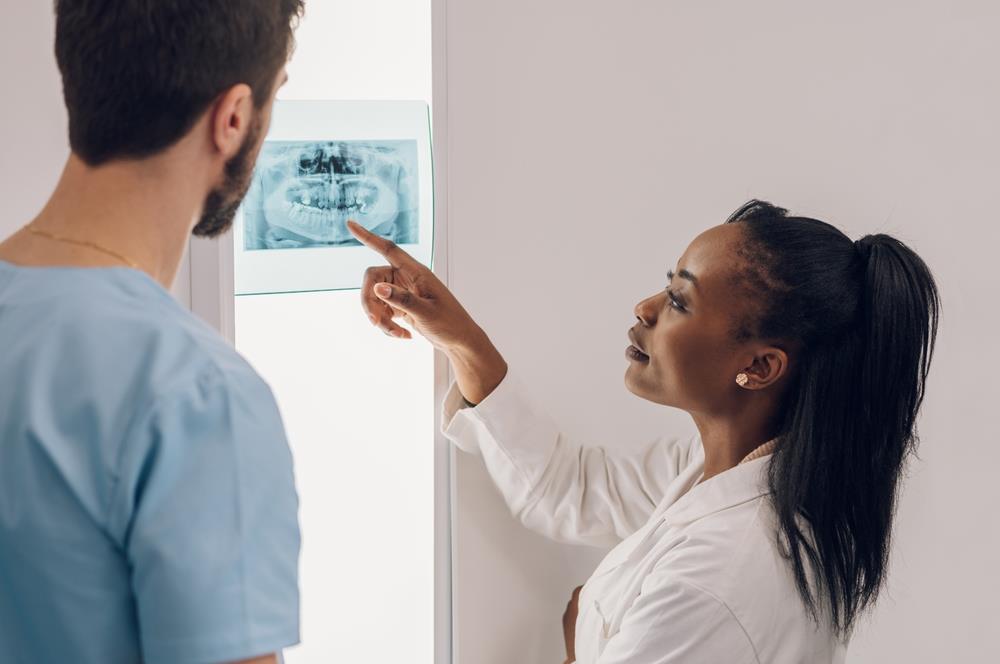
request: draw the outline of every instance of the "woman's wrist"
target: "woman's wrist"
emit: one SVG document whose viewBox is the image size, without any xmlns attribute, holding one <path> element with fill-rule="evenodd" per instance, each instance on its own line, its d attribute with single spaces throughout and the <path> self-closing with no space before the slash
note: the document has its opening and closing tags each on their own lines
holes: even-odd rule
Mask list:
<svg viewBox="0 0 1000 664">
<path fill-rule="evenodd" d="M 465 343 L 449 348 L 445 352 L 452 367 L 459 390 L 466 401 L 477 405 L 490 394 L 505 378 L 508 368 L 506 362 L 485 333 L 480 330 Z"/>
</svg>

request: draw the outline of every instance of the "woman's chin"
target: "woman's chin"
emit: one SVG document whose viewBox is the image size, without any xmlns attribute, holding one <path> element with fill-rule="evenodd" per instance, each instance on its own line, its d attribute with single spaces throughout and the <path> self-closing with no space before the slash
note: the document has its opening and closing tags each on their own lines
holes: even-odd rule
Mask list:
<svg viewBox="0 0 1000 664">
<path fill-rule="evenodd" d="M 635 365 L 630 363 L 625 372 L 624 377 L 624 383 L 627 390 L 633 394 L 642 398 L 647 398 L 644 393 L 645 391 L 642 389 L 640 381 L 637 380 L 636 374 L 640 369 Z"/>
<path fill-rule="evenodd" d="M 656 404 L 668 406 L 673 406 L 672 400 L 668 398 L 661 386 L 659 387 L 647 385 L 639 375 L 643 369 L 643 365 L 630 364 L 625 372 L 624 379 L 625 388 L 634 395 L 642 399 Z"/>
</svg>

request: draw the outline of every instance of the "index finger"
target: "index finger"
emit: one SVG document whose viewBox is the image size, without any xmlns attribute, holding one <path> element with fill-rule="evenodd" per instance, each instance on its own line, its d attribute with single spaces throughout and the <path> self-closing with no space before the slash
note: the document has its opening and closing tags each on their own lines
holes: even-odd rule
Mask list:
<svg viewBox="0 0 1000 664">
<path fill-rule="evenodd" d="M 422 266 L 419 262 L 389 239 L 373 234 L 353 220 L 347 220 L 347 228 L 358 241 L 380 254 L 395 268 Z"/>
</svg>

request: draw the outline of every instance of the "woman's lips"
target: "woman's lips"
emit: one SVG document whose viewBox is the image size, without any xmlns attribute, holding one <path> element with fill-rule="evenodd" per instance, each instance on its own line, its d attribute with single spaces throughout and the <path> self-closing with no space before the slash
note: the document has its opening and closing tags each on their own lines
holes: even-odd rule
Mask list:
<svg viewBox="0 0 1000 664">
<path fill-rule="evenodd" d="M 633 345 L 631 345 L 626 348 L 626 357 L 631 361 L 642 363 L 648 363 L 650 357 Z"/>
<path fill-rule="evenodd" d="M 634 330 L 630 328 L 627 333 L 628 338 L 632 343 L 626 350 L 626 357 L 631 361 L 646 364 L 649 360 L 649 356 L 642 349 L 636 337 Z"/>
</svg>

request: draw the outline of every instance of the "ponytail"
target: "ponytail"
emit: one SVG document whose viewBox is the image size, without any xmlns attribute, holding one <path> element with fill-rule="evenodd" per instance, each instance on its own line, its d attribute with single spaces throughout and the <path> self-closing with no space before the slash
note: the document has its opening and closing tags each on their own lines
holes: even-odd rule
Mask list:
<svg viewBox="0 0 1000 664">
<path fill-rule="evenodd" d="M 900 241 L 885 234 L 869 235 L 854 243 L 833 226 L 814 219 L 786 216 L 787 210 L 753 200 L 731 216 L 728 223 L 746 223 L 748 250 L 765 259 L 754 268 L 771 288 L 763 313 L 742 326 L 760 338 L 800 341 L 802 350 L 792 365 L 792 380 L 779 431 L 779 442 L 769 468 L 769 482 L 778 523 L 778 546 L 790 564 L 802 600 L 815 619 L 828 619 L 839 634 L 849 636 L 859 615 L 873 604 L 884 584 L 900 478 L 907 458 L 918 442 L 915 420 L 923 398 L 938 324 L 939 296 L 930 271 L 920 257 Z"/>
</svg>

